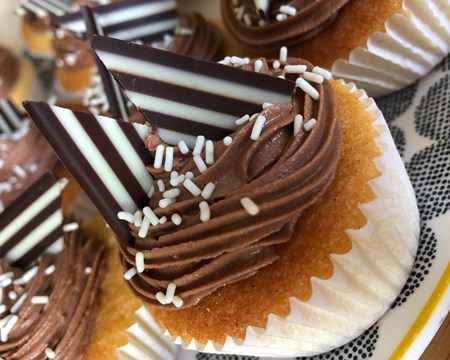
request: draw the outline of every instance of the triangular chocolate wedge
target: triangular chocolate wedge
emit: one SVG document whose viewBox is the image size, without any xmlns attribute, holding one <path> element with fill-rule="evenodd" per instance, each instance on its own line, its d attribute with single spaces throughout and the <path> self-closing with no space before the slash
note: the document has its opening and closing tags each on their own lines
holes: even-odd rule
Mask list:
<svg viewBox="0 0 450 360">
<path fill-rule="evenodd" d="M 93 36 L 93 47 L 99 57 L 125 90 L 128 97 L 157 129 L 162 139 L 171 145 L 183 140 L 192 147 L 198 134 L 212 140 L 218 140 L 230 134 L 236 127 L 235 121 L 246 114 L 251 114 L 261 111 L 263 102 L 289 103 L 295 84 L 290 81 L 251 71 L 247 71 L 216 63 L 192 58 L 146 46 L 142 46 L 111 38 L 99 36 Z"/>
<path fill-rule="evenodd" d="M 176 9 L 176 2 L 173 0 L 126 0 L 118 2 L 98 6 L 92 9 L 96 17 L 99 24 L 103 29 L 105 34 L 109 36 L 126 40 L 133 41 L 139 40 L 146 43 L 162 39 L 165 33 L 172 33 L 178 24 L 178 15 Z M 74 13 L 58 17 L 54 15 L 51 19 L 51 23 L 56 27 L 69 30 L 76 33 L 81 34 L 86 38 L 86 27 L 81 12 Z"/>
<path fill-rule="evenodd" d="M 63 216 L 61 208 L 61 192 L 67 182 L 65 179 L 58 180 L 50 173 L 46 173 L 5 209 L 0 216 L 0 256 L 11 265 L 24 267 L 39 257 L 43 252 L 58 249 L 57 243 L 62 237 L 63 232 L 62 228 Z"/>
<path fill-rule="evenodd" d="M 39 129 L 58 155 L 61 160 L 95 205 L 121 241 L 126 244 L 130 237 L 128 224 L 118 219 L 117 214 L 121 211 L 134 212 L 148 203 L 148 194 L 154 181 L 146 169 L 146 165 L 152 162 L 151 153 L 145 148 L 144 140 L 148 133 L 149 127 L 144 125 L 125 122 L 101 116 L 97 116 L 87 113 L 77 112 L 40 102 L 25 102 L 24 107 Z"/>
<path fill-rule="evenodd" d="M 8 137 L 12 136 L 21 129 L 27 116 L 25 113 L 21 113 L 11 101 L 7 99 L 0 98 L 0 135 L 4 134 Z"/>
</svg>

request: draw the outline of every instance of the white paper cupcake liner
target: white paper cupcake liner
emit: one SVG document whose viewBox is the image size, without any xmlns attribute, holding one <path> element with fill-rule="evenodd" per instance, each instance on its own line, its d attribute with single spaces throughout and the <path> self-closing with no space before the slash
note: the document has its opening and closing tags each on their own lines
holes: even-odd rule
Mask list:
<svg viewBox="0 0 450 360">
<path fill-rule="evenodd" d="M 352 242 L 352 249 L 348 254 L 330 256 L 334 269 L 333 277 L 326 279 L 312 278 L 312 295 L 309 301 L 300 301 L 294 297 L 290 298 L 290 314 L 285 318 L 270 313 L 265 329 L 248 326 L 244 340 L 228 337 L 223 345 L 210 341 L 205 344 L 193 340 L 187 344 L 179 338 L 171 337 L 173 342 L 186 348 L 204 352 L 284 357 L 309 356 L 328 351 L 344 344 L 360 335 L 383 315 L 400 292 L 412 267 L 417 247 L 419 232 L 419 216 L 414 193 L 402 161 L 397 151 L 383 116 L 373 99 L 367 97 L 365 92 L 357 89 L 354 84 L 347 85 L 350 92 L 355 93 L 373 119 L 373 126 L 380 134 L 375 140 L 382 154 L 373 161 L 382 175 L 368 183 L 377 197 L 373 201 L 359 206 L 368 221 L 361 229 L 348 229 L 347 234 Z M 126 346 L 128 357 L 120 357 L 124 360 L 139 359 L 160 359 L 156 357 L 139 357 L 141 348 L 135 345 L 134 339 L 140 335 L 130 328 L 130 343 Z M 146 313 L 145 320 L 152 332 L 145 335 L 149 338 L 148 346 L 152 347 L 153 342 L 166 341 L 162 334 L 155 331 L 153 319 L 143 307 L 138 313 Z M 140 329 L 144 328 L 142 323 L 138 322 Z"/>
<path fill-rule="evenodd" d="M 389 17 L 385 23 L 385 33 L 375 32 L 369 37 L 365 48 L 356 48 L 350 54 L 348 60 L 339 59 L 334 62 L 331 69 L 334 76 L 356 84 L 360 88 L 364 88 L 370 96 L 377 97 L 399 90 L 425 75 L 445 57 L 450 51 L 450 2 L 446 0 L 403 0 L 403 9 L 408 12 L 409 16 L 399 14 Z"/>
</svg>

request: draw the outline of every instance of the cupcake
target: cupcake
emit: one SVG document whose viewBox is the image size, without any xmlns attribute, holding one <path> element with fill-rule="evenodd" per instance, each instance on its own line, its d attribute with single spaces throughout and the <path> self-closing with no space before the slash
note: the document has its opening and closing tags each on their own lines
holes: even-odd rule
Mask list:
<svg viewBox="0 0 450 360">
<path fill-rule="evenodd" d="M 34 70 L 30 64 L 23 58 L 16 56 L 9 50 L 1 46 L 0 47 L 0 98 L 10 98 L 16 106 L 20 106 L 22 101 L 26 99 L 43 100 L 43 93 L 42 88 L 39 83 Z"/>
<path fill-rule="evenodd" d="M 317 1 L 304 4 L 300 1 L 271 1 L 221 0 L 221 8 L 223 21 L 232 35 L 247 49 L 253 49 L 254 53 L 274 55 L 280 46 L 288 46 L 291 54 L 305 58 L 315 64 L 331 70 L 335 76 L 351 81 L 363 88 L 372 96 L 381 96 L 403 88 L 424 75 L 442 60 L 450 50 L 450 33 L 447 25 L 450 19 L 450 6 L 446 3 L 425 2 L 420 0 L 372 1 L 343 0 L 339 1 Z"/>
<path fill-rule="evenodd" d="M 115 282 L 121 274 L 113 245 L 101 237 L 101 223 L 94 220 L 80 224 L 69 218 L 64 221 L 61 209 L 61 192 L 67 181 L 63 179 L 58 180 L 50 174 L 45 174 L 0 214 L 0 280 L 3 292 L 0 305 L 1 323 L 0 356 L 4 359 L 92 359 L 112 358 L 116 349 L 107 342 L 112 338 L 117 342 L 126 342 L 126 336 L 112 329 L 104 329 L 111 320 L 123 330 L 132 323 L 132 311 L 139 306 L 125 287 L 119 295 L 113 296 L 105 290 L 111 282 Z M 128 297 L 130 309 L 126 311 L 118 307 L 118 301 Z M 92 235 L 92 227 L 96 227 L 95 236 Z M 25 214 L 33 213 L 31 218 Z"/>
<path fill-rule="evenodd" d="M 56 155 L 51 148 L 48 143 L 25 113 L 20 112 L 12 103 L 6 99 L 0 99 L 0 207 L 0 212 L 15 199 L 43 174 L 55 167 L 57 160 Z"/>
<path fill-rule="evenodd" d="M 21 27 L 22 33 L 26 48 L 31 54 L 37 57 L 52 58 L 51 39 L 50 15 L 53 14 L 60 16 L 64 14 L 76 11 L 76 7 L 63 1 L 58 1 L 44 0 L 40 1 L 26 0 L 19 0 L 16 12 L 22 19 Z"/>
<path fill-rule="evenodd" d="M 374 102 L 354 87 L 331 80 L 328 72 L 305 61 L 289 57 L 283 50 L 281 58 L 273 60 L 231 58 L 229 67 L 104 37 L 95 37 L 92 45 L 100 58 L 123 87 L 129 97 L 154 126 L 149 128 L 144 142 L 124 129 L 132 126 L 138 134 L 145 135 L 143 125 L 129 124 L 92 116 L 38 103 L 26 103 L 25 108 L 110 225 L 118 239 L 124 276 L 133 292 L 146 306 L 156 323 L 176 341 L 187 347 L 203 351 L 268 356 L 301 356 L 321 353 L 350 341 L 374 323 L 388 308 L 400 291 L 412 266 L 418 240 L 418 213 L 412 188 L 383 118 Z M 68 125 L 86 130 L 63 136 L 72 151 L 56 142 Z M 154 158 L 149 161 L 133 153 L 144 149 Z M 110 141 L 112 136 L 117 140 L 113 148 Z M 81 148 L 89 142 L 91 150 Z"/>
</svg>

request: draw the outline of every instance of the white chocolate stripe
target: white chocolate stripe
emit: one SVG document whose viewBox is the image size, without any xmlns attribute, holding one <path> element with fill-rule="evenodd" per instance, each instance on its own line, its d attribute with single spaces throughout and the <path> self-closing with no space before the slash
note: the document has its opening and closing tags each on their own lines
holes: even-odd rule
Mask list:
<svg viewBox="0 0 450 360">
<path fill-rule="evenodd" d="M 164 1 L 155 2 L 141 1 L 144 3 L 126 8 L 120 8 L 116 10 L 98 14 L 96 10 L 100 8 L 107 9 L 108 5 L 94 9 L 93 11 L 97 14 L 97 20 L 100 26 L 104 28 L 118 24 L 122 24 L 130 21 L 130 28 L 132 28 L 135 20 L 140 18 L 176 9 L 176 5 L 174 1 L 170 1 L 162 0 Z M 64 23 L 63 27 L 75 32 L 80 33 L 87 31 L 84 21 L 80 18 L 80 19 L 75 20 Z"/>
<path fill-rule="evenodd" d="M 62 190 L 66 184 L 66 180 L 60 180 L 52 186 L 40 196 L 29 206 L 23 211 L 11 222 L 0 232 L 0 247 L 4 244 L 15 234 L 23 228 L 37 215 L 50 204 L 57 199 L 60 195 Z M 61 225 L 62 219 L 62 212 L 61 217 L 59 225 Z"/>
<path fill-rule="evenodd" d="M 190 88 L 195 87 L 196 90 L 207 92 L 233 99 L 240 100 L 245 99 L 247 102 L 259 105 L 269 100 L 273 103 L 285 103 L 289 100 L 285 96 L 277 92 L 267 91 L 250 86 L 207 76 L 193 73 L 153 63 L 99 50 L 95 50 L 107 68 L 111 71 L 117 71 L 136 76 L 145 77 L 183 87 Z M 135 105 L 141 106 L 140 103 Z"/>
<path fill-rule="evenodd" d="M 135 202 L 128 191 L 111 168 L 100 150 L 83 128 L 72 111 L 54 106 L 51 106 L 51 109 L 61 124 L 65 129 L 76 146 L 86 159 L 104 184 L 109 190 L 119 205 L 124 211 L 133 212 L 137 210 L 139 206 Z M 150 190 L 151 183 L 149 183 L 146 193 Z"/>
<path fill-rule="evenodd" d="M 20 259 L 24 255 L 36 246 L 43 239 L 44 239 L 54 231 L 57 227 L 61 225 L 63 219 L 63 215 L 61 209 L 56 211 L 44 221 L 25 237 L 14 247 L 6 254 L 4 258 L 7 263 L 13 263 Z"/>
</svg>

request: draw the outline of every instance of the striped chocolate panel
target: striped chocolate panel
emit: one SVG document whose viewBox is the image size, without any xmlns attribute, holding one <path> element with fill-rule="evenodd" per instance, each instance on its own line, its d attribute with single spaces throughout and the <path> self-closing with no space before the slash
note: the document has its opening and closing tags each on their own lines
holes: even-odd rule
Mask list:
<svg viewBox="0 0 450 360">
<path fill-rule="evenodd" d="M 0 135 L 4 134 L 9 137 L 11 136 L 22 127 L 24 119 L 27 118 L 26 114 L 20 112 L 10 100 L 6 99 L 0 98 Z"/>
<path fill-rule="evenodd" d="M 179 22 L 177 13 L 175 0 L 127 0 L 119 2 L 96 7 L 92 9 L 95 15 L 99 25 L 103 28 L 104 34 L 112 37 L 130 41 L 135 41 L 140 40 L 146 43 L 157 40 L 161 40 L 164 34 L 173 32 Z M 86 30 L 86 26 L 83 20 L 81 13 L 78 12 L 60 17 L 52 17 L 52 24 L 57 27 L 65 29 L 81 34 L 85 34 Z"/>
<path fill-rule="evenodd" d="M 97 116 L 87 113 L 77 112 L 39 102 L 25 102 L 24 106 L 32 119 L 51 145 L 63 163 L 93 202 L 120 240 L 126 244 L 130 238 L 128 224 L 117 218 L 117 213 L 121 211 L 134 212 L 148 204 L 148 194 L 153 182 L 152 178 L 146 169 L 146 165 L 152 162 L 151 153 L 145 148 L 144 140 L 148 133 L 148 126 L 129 123 L 101 116 Z"/>
<path fill-rule="evenodd" d="M 19 9 L 23 9 L 35 15 L 36 17 L 41 18 L 49 15 L 50 14 L 56 16 L 62 16 L 69 13 L 73 13 L 77 9 L 75 5 L 71 5 L 66 2 L 62 0 L 19 0 Z"/>
<path fill-rule="evenodd" d="M 62 228 L 63 216 L 61 208 L 61 192 L 66 183 L 65 179 L 58 180 L 51 173 L 46 173 L 34 183 L 20 196 L 6 208 L 0 216 L 0 256 L 11 265 L 24 267 L 36 259 L 45 251 L 54 248 L 57 242 L 62 242 Z"/>
<path fill-rule="evenodd" d="M 213 140 L 218 140 L 231 133 L 236 126 L 234 121 L 246 114 L 252 114 L 261 111 L 263 102 L 280 103 L 289 103 L 294 87 L 293 82 L 251 71 L 247 71 L 203 60 L 199 60 L 162 50 L 105 37 L 93 37 L 93 48 L 106 66 L 114 75 L 125 90 L 128 97 L 146 116 L 149 121 L 159 129 L 161 137 L 170 144 L 176 144 L 180 139 L 193 146 L 191 141 L 197 135 L 203 135 Z"/>
</svg>

